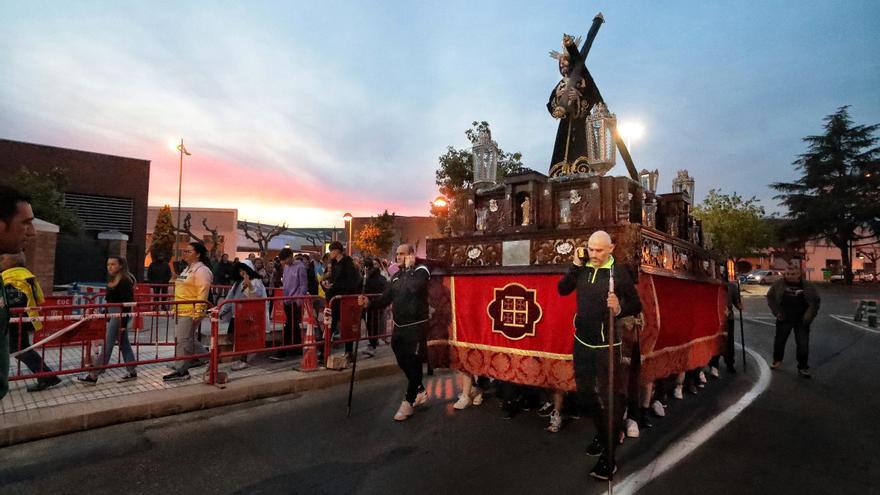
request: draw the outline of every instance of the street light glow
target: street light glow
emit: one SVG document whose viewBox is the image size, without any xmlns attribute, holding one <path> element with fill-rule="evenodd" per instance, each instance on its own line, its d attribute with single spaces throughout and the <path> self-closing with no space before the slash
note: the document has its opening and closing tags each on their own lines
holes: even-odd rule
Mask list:
<svg viewBox="0 0 880 495">
<path fill-rule="evenodd" d="M 350 222 L 351 221 L 353 217 L 352 214 L 349 213 L 345 213 L 343 216 L 343 220 L 346 222 Z"/>
<path fill-rule="evenodd" d="M 448 201 L 443 197 L 441 196 L 436 198 L 433 202 L 433 205 L 437 208 L 441 208 L 439 209 L 446 208 L 448 205 Z"/>
<path fill-rule="evenodd" d="M 631 121 L 627 122 L 624 122 L 618 125 L 618 131 L 623 139 L 628 142 L 639 139 L 643 137 L 645 128 L 641 123 Z"/>
</svg>

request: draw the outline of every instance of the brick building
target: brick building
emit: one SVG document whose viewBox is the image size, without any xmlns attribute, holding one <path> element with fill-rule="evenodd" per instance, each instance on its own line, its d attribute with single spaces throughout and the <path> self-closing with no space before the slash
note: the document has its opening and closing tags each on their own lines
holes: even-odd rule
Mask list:
<svg viewBox="0 0 880 495">
<path fill-rule="evenodd" d="M 22 168 L 45 173 L 56 167 L 66 170 L 69 186 L 65 192 L 65 203 L 77 211 L 86 231 L 76 239 L 62 234 L 58 238 L 55 269 L 55 283 L 102 280 L 105 276 L 106 243 L 98 241 L 98 232 L 117 231 L 128 236 L 127 253 L 133 273 L 141 273 L 145 250 L 145 238 L 147 230 L 147 204 L 151 161 L 30 143 L 0 139 L 0 177 L 8 178 Z"/>
</svg>

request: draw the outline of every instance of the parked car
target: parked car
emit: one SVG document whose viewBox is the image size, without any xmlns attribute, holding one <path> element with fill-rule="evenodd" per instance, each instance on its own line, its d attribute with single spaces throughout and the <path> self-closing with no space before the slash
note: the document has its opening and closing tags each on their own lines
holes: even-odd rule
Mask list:
<svg viewBox="0 0 880 495">
<path fill-rule="evenodd" d="M 835 283 L 844 282 L 845 278 L 844 274 L 840 273 L 838 274 L 832 274 L 829 279 L 830 283 Z"/>
<path fill-rule="evenodd" d="M 763 285 L 771 284 L 783 277 L 783 272 L 779 270 L 755 270 L 746 276 L 746 283 L 753 283 Z"/>
</svg>

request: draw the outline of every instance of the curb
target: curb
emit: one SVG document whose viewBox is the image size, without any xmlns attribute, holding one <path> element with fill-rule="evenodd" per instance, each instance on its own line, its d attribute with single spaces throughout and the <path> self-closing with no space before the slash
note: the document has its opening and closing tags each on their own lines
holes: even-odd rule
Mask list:
<svg viewBox="0 0 880 495">
<path fill-rule="evenodd" d="M 34 411 L 22 411 L 4 415 L 0 431 L 0 448 L 30 441 L 128 422 L 137 421 L 236 404 L 253 400 L 320 389 L 349 382 L 351 376 L 350 372 L 323 370 L 304 375 L 296 371 L 285 371 L 231 381 L 222 388 L 211 385 L 189 386 L 134 394 L 80 403 L 49 407 Z M 393 361 L 357 369 L 356 380 L 385 377 L 397 373 L 398 367 Z"/>
</svg>

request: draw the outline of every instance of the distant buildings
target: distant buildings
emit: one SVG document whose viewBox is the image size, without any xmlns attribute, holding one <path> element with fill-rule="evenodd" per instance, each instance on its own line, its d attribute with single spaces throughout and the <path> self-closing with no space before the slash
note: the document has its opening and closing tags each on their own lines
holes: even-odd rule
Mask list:
<svg viewBox="0 0 880 495">
<path fill-rule="evenodd" d="M 151 161 L 30 143 L 0 139 L 0 177 L 8 178 L 23 168 L 38 172 L 45 173 L 56 167 L 65 170 L 69 184 L 64 193 L 65 204 L 75 210 L 84 225 L 84 235 L 77 237 L 59 235 L 55 255 L 54 284 L 62 284 L 74 281 L 96 281 L 105 279 L 109 240 L 126 239 L 125 255 L 131 262 L 133 272 L 139 274 L 146 250 L 147 206 Z"/>
</svg>

